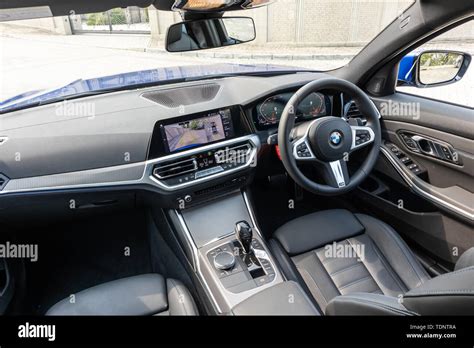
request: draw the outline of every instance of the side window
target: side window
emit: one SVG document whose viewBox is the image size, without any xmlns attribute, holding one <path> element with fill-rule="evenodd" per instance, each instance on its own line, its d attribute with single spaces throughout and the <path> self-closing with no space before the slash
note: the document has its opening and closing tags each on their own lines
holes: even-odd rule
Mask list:
<svg viewBox="0 0 474 348">
<path fill-rule="evenodd" d="M 408 54 L 400 62 L 396 91 L 416 95 L 469 107 L 474 107 L 473 93 L 474 89 L 474 65 L 472 61 L 474 54 L 474 21 L 471 20 L 436 37 Z"/>
</svg>

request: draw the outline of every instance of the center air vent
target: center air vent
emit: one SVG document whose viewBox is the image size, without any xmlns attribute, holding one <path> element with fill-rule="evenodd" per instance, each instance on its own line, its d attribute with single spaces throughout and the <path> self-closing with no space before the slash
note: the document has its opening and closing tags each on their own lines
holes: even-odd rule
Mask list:
<svg viewBox="0 0 474 348">
<path fill-rule="evenodd" d="M 193 159 L 180 160 L 175 162 L 169 163 L 169 162 L 162 164 L 157 164 L 153 170 L 153 174 L 159 179 L 166 179 L 181 175 L 190 172 L 197 170 L 197 164 L 196 160 L 192 158 Z"/>
<path fill-rule="evenodd" d="M 8 178 L 4 175 L 0 173 L 0 191 L 5 187 L 8 181 Z"/>
<path fill-rule="evenodd" d="M 224 148 L 216 152 L 215 156 L 217 163 L 246 163 L 248 160 L 251 153 L 252 148 L 248 142 L 242 143 L 237 145 Z"/>
<path fill-rule="evenodd" d="M 220 89 L 219 84 L 204 84 L 200 85 L 185 87 L 149 92 L 143 94 L 142 96 L 146 99 L 169 108 L 177 108 L 181 106 L 186 106 L 209 101 L 213 100 L 217 95 Z"/>
</svg>

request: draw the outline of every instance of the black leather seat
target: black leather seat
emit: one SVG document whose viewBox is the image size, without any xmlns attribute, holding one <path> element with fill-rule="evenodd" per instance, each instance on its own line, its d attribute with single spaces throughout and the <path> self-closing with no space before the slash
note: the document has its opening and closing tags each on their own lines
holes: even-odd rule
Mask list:
<svg viewBox="0 0 474 348">
<path fill-rule="evenodd" d="M 187 289 L 181 282 L 171 279 L 166 279 L 158 274 L 144 274 L 113 281 L 98 285 L 80 292 L 59 302 L 49 309 L 46 315 L 152 315 L 199 315 L 192 297 Z"/>
<path fill-rule="evenodd" d="M 452 307 L 453 314 L 461 314 L 464 301 L 468 301 L 474 309 L 474 268 L 471 262 L 472 257 L 464 257 L 463 269 L 432 279 L 406 244 L 392 228 L 378 219 L 362 214 L 353 214 L 346 210 L 329 210 L 314 213 L 289 222 L 278 229 L 270 243 L 275 254 L 288 278 L 300 282 L 313 297 L 321 310 L 327 314 L 346 314 L 350 315 L 365 314 L 450 314 L 449 309 L 443 309 L 443 301 L 453 301 L 453 294 L 462 292 L 466 296 L 460 300 L 460 306 L 457 310 Z M 432 297 L 433 291 L 437 291 L 437 300 Z M 424 302 L 429 309 L 419 304 Z"/>
</svg>

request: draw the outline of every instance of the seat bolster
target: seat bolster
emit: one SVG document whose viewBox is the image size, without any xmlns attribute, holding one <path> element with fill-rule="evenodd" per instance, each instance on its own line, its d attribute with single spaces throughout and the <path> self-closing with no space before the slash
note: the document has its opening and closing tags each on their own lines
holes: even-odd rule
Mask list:
<svg viewBox="0 0 474 348">
<path fill-rule="evenodd" d="M 59 302 L 49 309 L 46 315 L 148 315 L 152 315 L 166 310 L 168 306 L 166 288 L 164 278 L 158 274 L 145 274 L 136 276 L 120 279 L 98 285 L 80 292 Z"/>
<path fill-rule="evenodd" d="M 290 256 L 297 255 L 320 247 L 326 244 L 345 239 L 354 236 L 363 232 L 364 228 L 350 211 L 342 209 L 329 210 L 316 212 L 293 220 L 280 227 L 275 233 L 274 236 L 280 243 Z"/>
<path fill-rule="evenodd" d="M 168 311 L 169 315 L 198 315 L 198 311 L 196 307 L 195 303 L 191 295 L 188 290 L 180 281 L 172 279 L 167 279 L 167 285 L 168 297 L 169 309 Z"/>
<path fill-rule="evenodd" d="M 325 313 L 327 315 L 353 315 L 357 316 L 368 315 L 393 315 L 397 316 L 402 315 L 416 315 L 416 313 L 410 311 L 401 304 L 399 303 L 398 298 L 379 294 L 365 293 L 353 293 L 346 295 L 338 296 L 332 299 L 327 305 Z"/>
<path fill-rule="evenodd" d="M 472 266 L 474 266 L 474 247 L 471 247 L 471 248 L 465 251 L 460 257 L 456 263 L 455 268 L 456 271 L 465 268 Z"/>
<path fill-rule="evenodd" d="M 401 237 L 391 227 L 380 220 L 364 214 L 356 214 L 355 216 L 365 228 L 365 232 L 376 245 L 395 272 L 397 273 L 408 289 L 413 289 L 417 287 L 430 279 L 430 277 L 426 271 Z"/>
<path fill-rule="evenodd" d="M 474 315 L 474 266 L 473 266 L 438 276 L 426 282 L 421 286 L 406 293 L 403 297 L 403 303 L 405 307 L 422 315 Z"/>
</svg>

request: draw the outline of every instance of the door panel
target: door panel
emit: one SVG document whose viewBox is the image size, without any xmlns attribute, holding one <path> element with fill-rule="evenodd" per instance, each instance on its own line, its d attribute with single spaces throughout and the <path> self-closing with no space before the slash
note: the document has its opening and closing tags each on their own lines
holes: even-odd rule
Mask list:
<svg viewBox="0 0 474 348">
<path fill-rule="evenodd" d="M 373 99 L 382 116 L 383 143 L 379 160 L 371 176 L 360 188 L 357 194 L 371 210 L 394 227 L 426 253 L 451 268 L 461 254 L 474 245 L 474 184 L 473 180 L 474 166 L 474 115 L 471 109 L 410 95 L 396 93 L 390 97 Z M 455 164 L 443 155 L 433 157 L 406 145 L 401 135 L 402 131 L 421 136 L 447 146 L 458 155 L 459 164 Z M 403 103 L 416 106 L 417 114 L 401 115 L 398 109 L 393 107 L 395 103 Z"/>
<path fill-rule="evenodd" d="M 466 190 L 470 191 L 470 193 L 474 192 L 474 182 L 472 179 L 472 173 L 474 173 L 474 141 L 447 133 L 416 125 L 410 124 L 405 122 L 389 121 L 383 121 L 383 138 L 395 144 L 423 166 L 428 171 L 429 177 L 429 183 L 437 187 L 444 188 L 458 186 Z M 399 130 L 408 131 L 417 134 L 428 136 L 431 138 L 438 139 L 451 145 L 455 150 L 462 165 L 451 164 L 451 163 L 419 153 L 413 151 L 405 145 L 399 134 Z"/>
</svg>

